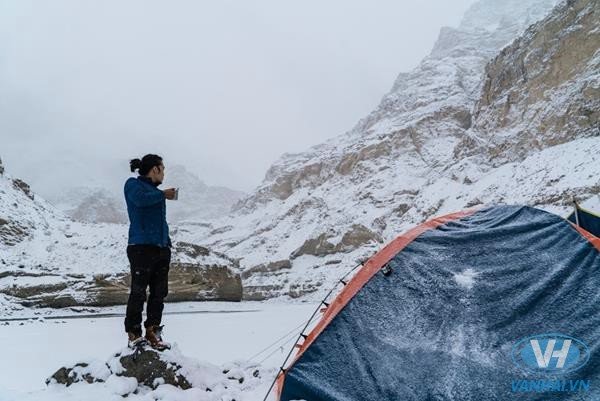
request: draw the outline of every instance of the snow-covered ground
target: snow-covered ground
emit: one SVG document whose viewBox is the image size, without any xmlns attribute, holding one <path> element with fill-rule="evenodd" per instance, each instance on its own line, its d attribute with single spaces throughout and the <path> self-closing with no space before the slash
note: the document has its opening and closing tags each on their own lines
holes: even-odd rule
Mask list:
<svg viewBox="0 0 600 401">
<path fill-rule="evenodd" d="M 243 400 L 262 400 L 276 373 L 301 329 L 316 306 L 311 303 L 246 302 L 240 303 L 207 302 L 195 303 L 166 304 L 163 322 L 165 326 L 165 336 L 182 355 L 198 361 L 199 372 L 220 372 L 223 367 L 237 366 L 260 369 L 260 377 L 244 387 L 230 387 Z M 0 377 L 0 401 L 27 400 L 101 400 L 123 400 L 119 393 L 127 384 L 124 379 L 115 377 L 105 383 L 76 383 L 68 387 L 56 383 L 46 387 L 45 380 L 63 365 L 69 367 L 78 362 L 101 361 L 101 366 L 126 345 L 126 338 L 123 329 L 123 317 L 69 318 L 52 319 L 52 315 L 23 321 L 0 322 L 0 341 L 4 345 L 2 353 L 2 373 Z M 166 384 L 143 395 L 129 395 L 128 400 L 180 400 L 191 399 L 200 400 L 227 399 L 227 390 L 223 393 L 200 391 L 194 388 L 183 391 Z M 95 310 L 104 314 L 124 313 L 124 307 Z M 56 311 L 53 316 L 73 314 Z"/>
</svg>

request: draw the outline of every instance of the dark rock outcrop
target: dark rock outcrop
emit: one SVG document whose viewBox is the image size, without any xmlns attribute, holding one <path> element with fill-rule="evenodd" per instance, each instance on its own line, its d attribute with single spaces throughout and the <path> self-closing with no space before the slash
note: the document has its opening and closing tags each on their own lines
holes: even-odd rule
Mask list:
<svg viewBox="0 0 600 401">
<path fill-rule="evenodd" d="M 375 233 L 363 225 L 359 224 L 353 224 L 350 228 L 343 236 L 340 242 L 336 246 L 336 251 L 341 252 L 349 252 L 365 244 L 372 242 L 382 243 L 383 239 L 380 235 Z"/>
<path fill-rule="evenodd" d="M 150 389 L 155 389 L 163 384 L 175 387 L 181 390 L 187 390 L 193 388 L 208 392 L 215 392 L 215 398 L 206 397 L 207 400 L 221 399 L 223 392 L 230 388 L 235 391 L 244 388 L 253 387 L 261 383 L 261 373 L 254 364 L 228 364 L 221 367 L 202 363 L 183 356 L 175 345 L 171 350 L 157 351 L 147 346 L 135 351 L 127 348 L 115 354 L 105 362 L 94 360 L 78 363 L 71 367 L 62 367 L 46 380 L 46 384 L 70 386 L 75 383 L 91 384 L 104 383 L 125 398 L 131 394 L 145 393 Z M 210 379 L 203 378 L 208 372 Z"/>
<path fill-rule="evenodd" d="M 129 351 L 125 354 L 117 353 L 113 358 L 118 359 L 120 367 L 112 370 L 110 365 L 106 364 L 99 369 L 97 365 L 93 370 L 89 363 L 78 363 L 71 367 L 62 367 L 46 380 L 46 384 L 55 383 L 62 384 L 68 387 L 74 383 L 82 382 L 91 383 L 105 382 L 107 377 L 112 374 L 119 376 L 131 377 L 135 378 L 138 383 L 145 385 L 151 388 L 156 388 L 158 382 L 172 385 L 185 390 L 191 387 L 187 379 L 179 373 L 181 365 L 171 363 L 161 360 L 159 352 L 147 348 L 138 353 Z"/>
<path fill-rule="evenodd" d="M 23 241 L 30 236 L 30 228 L 22 224 L 17 221 L 9 219 L 0 218 L 0 243 L 9 246 L 13 246 Z"/>
<path fill-rule="evenodd" d="M 46 380 L 46 384 L 53 382 L 66 385 L 67 387 L 75 383 L 84 381 L 88 383 L 100 382 L 104 382 L 104 379 L 95 377 L 88 371 L 86 371 L 89 366 L 88 363 L 77 363 L 72 367 L 68 368 L 66 367 L 62 367 L 56 371 L 53 375 Z"/>
<path fill-rule="evenodd" d="M 290 259 L 294 259 L 302 255 L 325 256 L 331 254 L 336 253 L 336 245 L 330 242 L 331 234 L 323 233 L 315 238 L 310 238 L 305 241 L 300 247 L 291 253 Z"/>
<path fill-rule="evenodd" d="M 24 306 L 60 308 L 76 306 L 97 306 L 95 307 L 122 305 L 127 303 L 130 284 L 130 273 L 115 275 L 95 275 L 92 280 L 84 277 L 63 276 L 64 281 L 58 283 L 30 285 L 20 285 L 8 286 L 0 288 L 0 292 L 15 297 Z M 242 297 L 242 285 L 240 275 L 232 271 L 226 266 L 201 266 L 193 264 L 172 263 L 169 274 L 169 293 L 165 302 L 202 301 L 240 301 Z M 18 276 L 19 274 L 7 272 L 8 275 Z M 55 278 L 56 274 L 46 274 Z M 74 289 L 71 291 L 63 291 L 68 288 Z"/>
<path fill-rule="evenodd" d="M 175 250 L 178 252 L 183 253 L 192 258 L 197 258 L 201 256 L 209 256 L 210 252 L 208 248 L 196 244 L 180 241 L 175 244 Z"/>
<path fill-rule="evenodd" d="M 341 252 L 349 252 L 363 245 L 371 242 L 375 242 L 379 243 L 383 242 L 382 237 L 361 224 L 354 224 L 344 233 L 341 240 L 336 244 L 329 241 L 331 235 L 327 233 L 323 233 L 316 237 L 307 240 L 297 249 L 290 255 L 290 259 L 294 259 L 302 255 L 324 256 Z"/>
<path fill-rule="evenodd" d="M 26 196 L 32 200 L 34 200 L 34 195 L 30 187 L 27 183 L 20 179 L 13 179 L 13 186 L 14 188 L 19 190 L 25 194 Z"/>
<path fill-rule="evenodd" d="M 159 382 L 172 385 L 180 388 L 184 390 L 191 388 L 191 385 L 184 375 L 180 372 L 182 366 L 177 363 L 170 363 L 160 358 L 160 353 L 150 349 L 147 349 L 137 354 L 127 354 L 118 358 L 124 370 L 120 375 L 135 378 L 138 383 L 143 384 L 154 389 Z"/>
</svg>

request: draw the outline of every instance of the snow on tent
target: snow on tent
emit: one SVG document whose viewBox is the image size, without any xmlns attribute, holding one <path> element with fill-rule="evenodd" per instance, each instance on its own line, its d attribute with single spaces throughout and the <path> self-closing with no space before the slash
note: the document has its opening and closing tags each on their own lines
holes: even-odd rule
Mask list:
<svg viewBox="0 0 600 401">
<path fill-rule="evenodd" d="M 318 401 L 415 400 L 600 400 L 600 239 L 559 216 L 527 206 L 496 206 L 477 210 L 469 210 L 433 219 L 396 238 L 367 261 L 331 302 L 301 344 L 293 361 L 282 368 L 277 380 L 277 395 L 281 401 L 297 400 Z"/>
</svg>

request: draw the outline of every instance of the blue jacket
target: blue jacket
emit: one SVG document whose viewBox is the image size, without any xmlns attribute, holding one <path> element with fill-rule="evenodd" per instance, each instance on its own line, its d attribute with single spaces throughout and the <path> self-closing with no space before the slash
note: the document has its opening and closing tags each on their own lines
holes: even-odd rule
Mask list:
<svg viewBox="0 0 600 401">
<path fill-rule="evenodd" d="M 129 177 L 125 183 L 124 188 L 124 192 L 130 224 L 129 233 L 128 244 L 152 244 L 164 247 L 171 247 L 171 243 L 168 226 L 166 219 L 166 199 L 163 192 L 157 188 L 150 178 L 143 176 L 138 176 L 137 178 Z"/>
</svg>

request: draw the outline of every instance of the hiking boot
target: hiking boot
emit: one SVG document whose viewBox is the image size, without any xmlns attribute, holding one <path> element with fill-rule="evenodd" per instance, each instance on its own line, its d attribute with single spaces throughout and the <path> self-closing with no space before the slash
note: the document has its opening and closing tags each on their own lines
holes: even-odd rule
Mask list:
<svg viewBox="0 0 600 401">
<path fill-rule="evenodd" d="M 146 327 L 146 331 L 145 338 L 149 343 L 151 347 L 155 349 L 160 351 L 171 348 L 171 345 L 162 339 L 162 331 L 164 326 L 150 326 Z"/>
<path fill-rule="evenodd" d="M 136 349 L 148 344 L 148 343 L 147 339 L 143 337 L 139 334 L 132 332 L 128 332 L 128 347 L 132 349 Z"/>
</svg>

